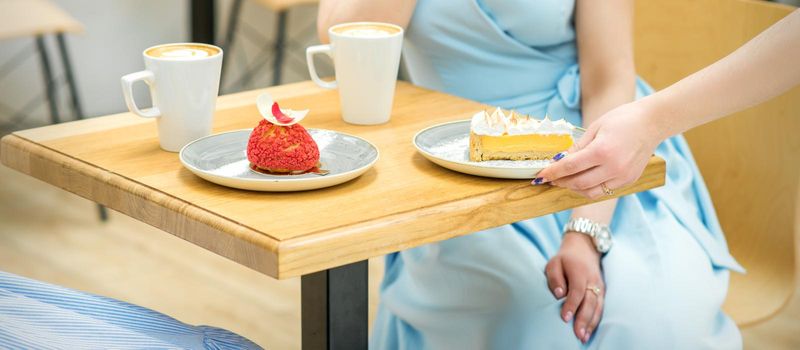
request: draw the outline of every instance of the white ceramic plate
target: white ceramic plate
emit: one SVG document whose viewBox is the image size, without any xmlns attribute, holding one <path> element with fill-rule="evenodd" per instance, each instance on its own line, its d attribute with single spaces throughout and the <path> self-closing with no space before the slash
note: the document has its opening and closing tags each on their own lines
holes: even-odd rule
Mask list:
<svg viewBox="0 0 800 350">
<path fill-rule="evenodd" d="M 307 129 L 320 149 L 321 169 L 329 171 L 327 175 L 310 173 L 298 175 L 273 175 L 258 173 L 250 169 L 246 154 L 246 146 L 252 129 L 242 129 L 203 137 L 188 144 L 181 149 L 179 156 L 183 165 L 199 177 L 224 186 L 248 190 L 281 192 L 310 190 L 332 186 L 346 182 L 361 175 L 372 167 L 378 159 L 379 153 L 375 146 L 362 138 L 329 130 L 317 129 Z"/>
<path fill-rule="evenodd" d="M 437 164 L 448 169 L 467 174 L 486 177 L 510 179 L 532 179 L 552 161 L 548 160 L 510 161 L 502 160 L 475 162 L 469 161 L 469 144 L 470 120 L 463 120 L 431 126 L 417 133 L 413 139 L 414 146 L 424 157 Z M 583 134 L 583 129 L 577 128 L 573 130 L 573 136 L 577 141 Z"/>
</svg>

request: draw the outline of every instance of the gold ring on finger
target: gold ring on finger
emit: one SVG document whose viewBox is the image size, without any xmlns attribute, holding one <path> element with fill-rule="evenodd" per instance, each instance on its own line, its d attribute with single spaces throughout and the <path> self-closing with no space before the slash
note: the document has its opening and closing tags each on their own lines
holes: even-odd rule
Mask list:
<svg viewBox="0 0 800 350">
<path fill-rule="evenodd" d="M 614 190 L 610 189 L 605 183 L 601 183 L 600 186 L 603 191 L 606 195 L 610 196 L 614 194 Z"/>
<path fill-rule="evenodd" d="M 600 288 L 596 286 L 587 286 L 586 289 L 592 292 L 598 297 L 600 297 L 602 292 Z"/>
</svg>

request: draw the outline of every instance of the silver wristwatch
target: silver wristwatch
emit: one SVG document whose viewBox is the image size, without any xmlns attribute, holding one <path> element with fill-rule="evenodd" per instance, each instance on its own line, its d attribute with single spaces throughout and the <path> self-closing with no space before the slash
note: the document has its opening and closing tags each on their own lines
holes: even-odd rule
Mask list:
<svg viewBox="0 0 800 350">
<path fill-rule="evenodd" d="M 597 251 L 603 254 L 607 253 L 612 247 L 611 231 L 607 225 L 597 223 L 587 218 L 578 217 L 576 218 L 571 218 L 564 227 L 564 232 L 576 232 L 588 235 L 591 237 Z"/>
</svg>

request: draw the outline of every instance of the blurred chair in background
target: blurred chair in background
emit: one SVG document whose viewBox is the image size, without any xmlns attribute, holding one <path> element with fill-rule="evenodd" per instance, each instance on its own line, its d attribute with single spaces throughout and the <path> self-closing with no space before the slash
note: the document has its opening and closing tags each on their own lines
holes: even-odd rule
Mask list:
<svg viewBox="0 0 800 350">
<path fill-rule="evenodd" d="M 261 50 L 251 63 L 242 55 L 238 56 L 244 58 L 243 71 L 233 84 L 228 85 L 228 87 L 239 87 L 243 89 L 248 88 L 255 73 L 272 60 L 272 85 L 279 85 L 281 81 L 284 62 L 286 58 L 287 49 L 296 46 L 301 46 L 294 43 L 287 37 L 288 13 L 294 6 L 318 4 L 318 0 L 253 0 L 253 2 L 268 9 L 276 15 L 276 30 L 274 39 L 266 38 L 246 23 L 239 23 L 242 10 L 243 0 L 233 0 L 231 7 L 227 28 L 222 45 L 227 57 L 223 62 L 222 77 L 223 82 L 233 79 L 228 71 L 233 51 L 233 45 L 236 40 L 239 30 L 244 38 L 264 44 Z M 316 20 L 312 20 L 308 28 L 300 33 L 305 33 L 310 31 L 315 32 L 316 28 Z M 299 58 L 305 67 L 305 58 L 302 54 Z"/>
<path fill-rule="evenodd" d="M 46 0 L 1 0 L 0 5 L 0 40 L 4 40 L 31 37 L 35 40 L 35 48 L 38 53 L 44 84 L 44 97 L 47 103 L 51 123 L 60 123 L 63 119 L 59 110 L 58 95 L 60 86 L 65 83 L 70 93 L 70 105 L 74 119 L 83 119 L 84 115 L 77 89 L 75 75 L 73 71 L 64 33 L 80 33 L 84 29 L 82 24 L 51 2 Z M 0 120 L 0 131 L 4 133 L 23 128 L 22 121 L 29 117 L 32 110 L 39 105 L 43 95 L 39 94 L 23 105 L 18 112 L 0 101 L 0 116 L 7 115 L 8 119 Z M 0 66 L 0 81 L 29 57 L 34 49 L 30 47 L 26 47 Z M 55 36 L 58 52 L 63 69 L 63 77 L 55 77 L 46 41 L 46 36 Z M 106 208 L 98 205 L 99 214 L 102 221 L 108 220 Z"/>
<path fill-rule="evenodd" d="M 67 50 L 67 45 L 64 38 L 64 33 L 78 33 L 83 31 L 83 26 L 68 14 L 47 0 L 5 0 L 0 2 L 0 39 L 11 39 L 33 37 L 40 62 L 44 81 L 45 95 L 49 109 L 49 115 L 52 123 L 57 123 L 61 121 L 58 104 L 58 88 L 62 79 L 54 76 L 50 58 L 45 39 L 49 35 L 55 36 L 64 71 L 64 79 L 71 95 L 71 104 L 73 116 L 78 119 L 83 118 L 82 107 L 77 93 L 75 81 Z M 15 126 L 29 115 L 30 110 L 36 106 L 41 98 L 41 94 L 25 105 L 22 110 L 16 112 L 0 103 L 0 113 L 11 115 L 10 126 Z M 13 56 L 10 60 L 0 66 L 0 80 L 28 58 L 33 48 L 26 48 Z"/>
<path fill-rule="evenodd" d="M 731 253 L 748 270 L 746 275 L 732 273 L 728 295 L 723 308 L 740 326 L 748 326 L 770 318 L 786 306 L 797 287 L 795 253 L 798 231 L 800 227 L 800 139 L 796 136 L 800 127 L 800 88 L 795 88 L 782 96 L 760 105 L 688 131 L 685 135 L 711 195 Z M 637 72 L 656 88 L 663 88 L 725 56 L 791 12 L 794 8 L 769 2 L 748 0 L 638 0 L 636 4 L 635 23 L 635 53 Z"/>
</svg>

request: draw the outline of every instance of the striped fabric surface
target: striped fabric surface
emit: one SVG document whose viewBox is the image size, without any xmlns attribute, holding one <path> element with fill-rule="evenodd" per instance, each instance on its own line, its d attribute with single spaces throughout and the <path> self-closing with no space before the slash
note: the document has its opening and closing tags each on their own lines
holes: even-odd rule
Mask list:
<svg viewBox="0 0 800 350">
<path fill-rule="evenodd" d="M 118 300 L 73 290 L 37 281 L 0 271 L 0 349 L 194 349 L 226 350 L 231 349 L 262 349 L 258 345 L 232 332 L 210 326 L 192 326 L 155 311 Z"/>
</svg>

